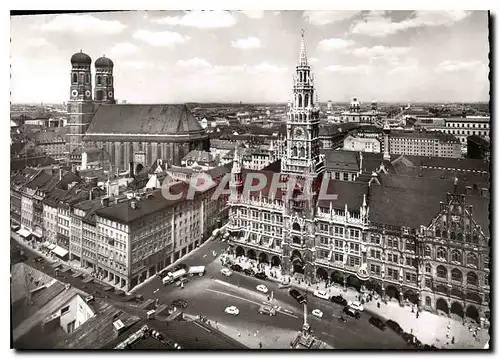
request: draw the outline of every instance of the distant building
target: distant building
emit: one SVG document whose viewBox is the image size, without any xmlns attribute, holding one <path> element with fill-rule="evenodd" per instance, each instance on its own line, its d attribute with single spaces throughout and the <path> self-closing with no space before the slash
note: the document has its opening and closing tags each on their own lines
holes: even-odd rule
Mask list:
<svg viewBox="0 0 500 359">
<path fill-rule="evenodd" d="M 375 105 L 370 111 L 361 111 L 361 105 L 358 99 L 354 98 L 350 103 L 349 110 L 342 113 L 340 118 L 343 123 L 351 122 L 363 124 L 373 124 L 382 117 L 380 111 L 379 113 Z"/>
<path fill-rule="evenodd" d="M 216 167 L 217 163 L 213 155 L 209 152 L 197 150 L 193 150 L 181 159 L 181 166 L 188 168 L 207 170 Z"/>
<path fill-rule="evenodd" d="M 460 143 L 457 138 L 451 135 L 438 132 L 414 131 L 398 131 L 392 130 L 389 137 L 390 153 L 421 156 L 431 156 L 444 157 L 459 158 L 462 156 Z"/>
<path fill-rule="evenodd" d="M 344 150 L 362 152 L 369 152 L 378 153 L 381 151 L 381 147 L 380 140 L 376 138 L 366 138 L 349 135 L 344 139 L 343 148 Z"/>
<path fill-rule="evenodd" d="M 467 116 L 467 117 L 445 118 L 445 133 L 453 135 L 458 138 L 463 147 L 465 153 L 467 143 L 467 137 L 475 135 L 489 140 L 490 136 L 490 116 Z"/>
</svg>

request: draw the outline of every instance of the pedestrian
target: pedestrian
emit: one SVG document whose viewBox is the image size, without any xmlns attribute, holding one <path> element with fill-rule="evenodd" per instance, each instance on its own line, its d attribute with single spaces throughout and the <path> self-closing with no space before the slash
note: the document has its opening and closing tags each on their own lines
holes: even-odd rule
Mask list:
<svg viewBox="0 0 500 359">
<path fill-rule="evenodd" d="M 416 313 L 416 317 L 418 320 L 419 316 L 419 311 L 417 311 Z"/>
<path fill-rule="evenodd" d="M 237 333 L 238 337 L 241 337 L 241 333 L 238 331 Z"/>
<path fill-rule="evenodd" d="M 453 335 L 451 342 L 451 344 L 454 344 L 455 343 L 455 339 Z"/>
<path fill-rule="evenodd" d="M 262 342 L 259 342 L 259 349 L 262 349 Z"/>
</svg>

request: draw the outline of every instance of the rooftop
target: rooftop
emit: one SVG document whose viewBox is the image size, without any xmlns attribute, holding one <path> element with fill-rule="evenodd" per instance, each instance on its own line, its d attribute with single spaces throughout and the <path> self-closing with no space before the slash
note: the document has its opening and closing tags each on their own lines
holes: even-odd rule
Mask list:
<svg viewBox="0 0 500 359">
<path fill-rule="evenodd" d="M 134 135 L 149 138 L 156 136 L 163 136 L 175 138 L 189 136 L 207 137 L 205 133 L 189 109 L 186 105 L 178 105 L 156 104 L 151 105 L 133 104 L 104 104 L 99 108 L 90 125 L 86 134 L 92 138 L 103 135 L 112 135 L 120 137 L 120 135 Z"/>
</svg>

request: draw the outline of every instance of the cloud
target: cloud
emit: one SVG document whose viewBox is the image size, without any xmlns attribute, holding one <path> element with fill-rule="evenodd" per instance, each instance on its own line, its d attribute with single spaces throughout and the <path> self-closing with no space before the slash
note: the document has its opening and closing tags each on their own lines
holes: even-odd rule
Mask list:
<svg viewBox="0 0 500 359">
<path fill-rule="evenodd" d="M 318 49 L 326 51 L 333 51 L 347 48 L 354 45 L 354 42 L 351 40 L 346 40 L 339 38 L 327 38 L 329 39 L 324 39 L 319 42 L 317 46 L 318 46 Z"/>
<path fill-rule="evenodd" d="M 352 54 L 358 57 L 364 57 L 373 59 L 376 58 L 388 58 L 397 57 L 408 53 L 411 49 L 408 47 L 389 47 L 383 46 L 377 45 L 379 46 L 357 48 L 352 50 Z"/>
<path fill-rule="evenodd" d="M 40 26 L 41 31 L 65 32 L 84 33 L 92 33 L 96 34 L 109 35 L 120 33 L 127 27 L 119 21 L 115 20 L 102 20 L 90 15 L 77 15 L 63 14 L 56 16 L 50 21 Z"/>
<path fill-rule="evenodd" d="M 316 11 L 304 11 L 303 18 L 307 19 L 309 22 L 311 24 L 320 26 L 332 23 L 349 19 L 357 14 L 360 11 Z"/>
<path fill-rule="evenodd" d="M 233 47 L 245 50 L 248 49 L 252 49 L 261 47 L 261 43 L 259 38 L 254 37 L 246 37 L 248 38 L 244 38 L 233 41 L 231 43 Z"/>
<path fill-rule="evenodd" d="M 177 25 L 190 27 L 207 28 L 218 28 L 231 27 L 236 24 L 237 20 L 230 12 L 221 10 L 207 11 L 195 10 L 197 11 L 186 11 L 182 16 L 169 16 L 151 20 L 156 23 L 170 25 Z"/>
<path fill-rule="evenodd" d="M 118 56 L 129 55 L 137 52 L 139 48 L 135 45 L 127 42 L 123 42 L 121 43 L 117 43 L 110 51 L 110 55 L 113 56 Z"/>
<path fill-rule="evenodd" d="M 258 73 L 279 73 L 286 72 L 288 69 L 286 67 L 278 66 L 270 64 L 264 62 L 264 63 L 259 64 L 252 67 L 252 71 Z"/>
<path fill-rule="evenodd" d="M 34 37 L 27 40 L 26 45 L 29 47 L 40 47 L 48 45 L 50 45 L 50 44 L 45 38 L 39 37 Z"/>
<path fill-rule="evenodd" d="M 415 64 L 410 64 L 412 65 L 405 65 L 397 66 L 393 68 L 389 71 L 389 74 L 400 74 L 404 73 L 417 74 L 417 73 L 422 70 Z"/>
<path fill-rule="evenodd" d="M 168 47 L 173 46 L 177 44 L 181 44 L 191 39 L 187 36 L 183 36 L 179 33 L 167 31 L 157 32 L 142 29 L 137 31 L 133 34 L 133 38 L 144 41 L 150 45 L 158 47 Z"/>
<path fill-rule="evenodd" d="M 319 60 L 319 59 L 315 57 L 312 57 L 308 59 L 308 62 L 311 64 L 317 63 Z"/>
<path fill-rule="evenodd" d="M 399 22 L 393 22 L 385 13 L 380 11 L 368 13 L 365 17 L 354 24 L 351 28 L 351 32 L 355 34 L 360 34 L 375 37 L 382 37 L 394 34 L 398 32 L 413 28 L 428 26 L 437 26 L 450 25 L 467 17 L 470 13 L 464 10 L 438 11 L 430 10 L 432 11 L 415 11 L 411 17 Z"/>
<path fill-rule="evenodd" d="M 239 12 L 241 13 L 252 19 L 259 19 L 263 17 L 264 15 L 264 11 L 262 10 L 243 10 Z"/>
<path fill-rule="evenodd" d="M 364 74 L 368 72 L 370 68 L 366 65 L 348 66 L 335 65 L 332 65 L 325 67 L 325 70 L 329 72 L 333 72 L 345 74 Z"/>
<path fill-rule="evenodd" d="M 184 60 L 180 60 L 176 62 L 176 66 L 182 67 L 185 68 L 209 68 L 213 66 L 207 61 L 203 59 L 199 58 L 190 58 L 192 59 Z"/>
<path fill-rule="evenodd" d="M 128 68 L 138 70 L 153 68 L 154 66 L 153 64 L 143 61 L 124 61 L 119 63 L 120 68 Z"/>
<path fill-rule="evenodd" d="M 457 72 L 474 70 L 484 66 L 484 64 L 480 61 L 468 61 L 470 62 L 462 61 L 447 60 L 440 63 L 436 69 L 439 72 Z"/>
</svg>

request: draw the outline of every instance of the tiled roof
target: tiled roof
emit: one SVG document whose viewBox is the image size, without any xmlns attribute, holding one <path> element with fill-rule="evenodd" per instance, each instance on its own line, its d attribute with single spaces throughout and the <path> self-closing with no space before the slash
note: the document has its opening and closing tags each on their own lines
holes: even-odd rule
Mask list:
<svg viewBox="0 0 500 359">
<path fill-rule="evenodd" d="M 343 210 L 347 204 L 348 210 L 355 211 L 359 211 L 359 210 L 363 203 L 363 195 L 368 193 L 368 184 L 359 182 L 343 181 L 333 180 L 329 179 L 326 194 L 331 195 L 337 195 L 337 200 L 318 199 L 318 207 L 330 208 L 330 201 L 333 208 L 341 209 Z"/>
<path fill-rule="evenodd" d="M 359 171 L 359 167 L 357 157 L 360 155 L 356 152 L 348 151 L 342 151 L 330 150 L 325 152 L 325 166 L 327 170 L 334 171 Z"/>
<path fill-rule="evenodd" d="M 144 136 L 155 135 L 164 135 L 175 136 L 192 134 L 195 135 L 205 135 L 203 130 L 186 105 L 168 105 L 164 104 L 152 105 L 129 104 L 111 105 L 105 104 L 100 107 L 94 117 L 87 131 L 87 136 L 96 134 L 106 134 L 110 135 L 115 134 L 132 134 Z"/>
<path fill-rule="evenodd" d="M 390 136 L 395 138 L 396 137 L 407 137 L 416 138 L 435 139 L 447 142 L 451 142 L 460 143 L 460 142 L 455 136 L 438 131 L 433 131 L 429 132 L 423 131 L 400 131 L 392 130 Z"/>
<path fill-rule="evenodd" d="M 446 194 L 454 192 L 454 180 L 450 178 L 443 179 L 435 178 L 415 177 L 379 174 L 381 185 L 372 184 L 370 188 L 369 207 L 370 205 L 370 221 L 381 224 L 385 224 L 393 226 L 408 226 L 413 228 L 417 228 L 421 225 L 429 225 L 431 221 L 440 211 L 440 201 L 446 201 Z M 485 214 L 489 198 L 474 196 L 468 196 L 468 201 L 472 201 L 478 206 L 478 212 L 474 217 L 482 226 L 484 231 L 489 233 L 487 226 L 488 218 Z M 458 189 L 459 193 L 465 193 L 465 184 L 459 181 Z"/>
<path fill-rule="evenodd" d="M 52 165 L 57 164 L 57 161 L 50 157 L 45 155 L 40 156 L 34 156 L 25 158 L 23 157 L 19 158 L 11 159 L 10 165 L 11 169 L 11 172 L 15 171 L 19 171 L 27 167 L 39 167 L 39 166 L 43 167 Z"/>
<path fill-rule="evenodd" d="M 214 140 L 210 140 L 210 148 L 224 150 L 233 150 L 235 146 L 234 142 L 226 141 L 228 140 L 222 140 L 212 139 Z"/>
<path fill-rule="evenodd" d="M 163 195 L 161 190 L 156 190 L 148 196 L 144 196 L 140 201 L 136 200 L 136 208 L 133 209 L 130 202 L 134 200 L 130 200 L 116 204 L 110 204 L 109 207 L 105 207 L 97 210 L 96 214 L 103 217 L 114 220 L 118 222 L 126 224 L 153 213 L 173 206 L 178 203 L 185 202 L 189 185 L 182 182 L 178 182 L 170 187 L 170 193 L 173 197 L 178 194 L 182 194 L 179 199 L 166 199 Z"/>
</svg>

